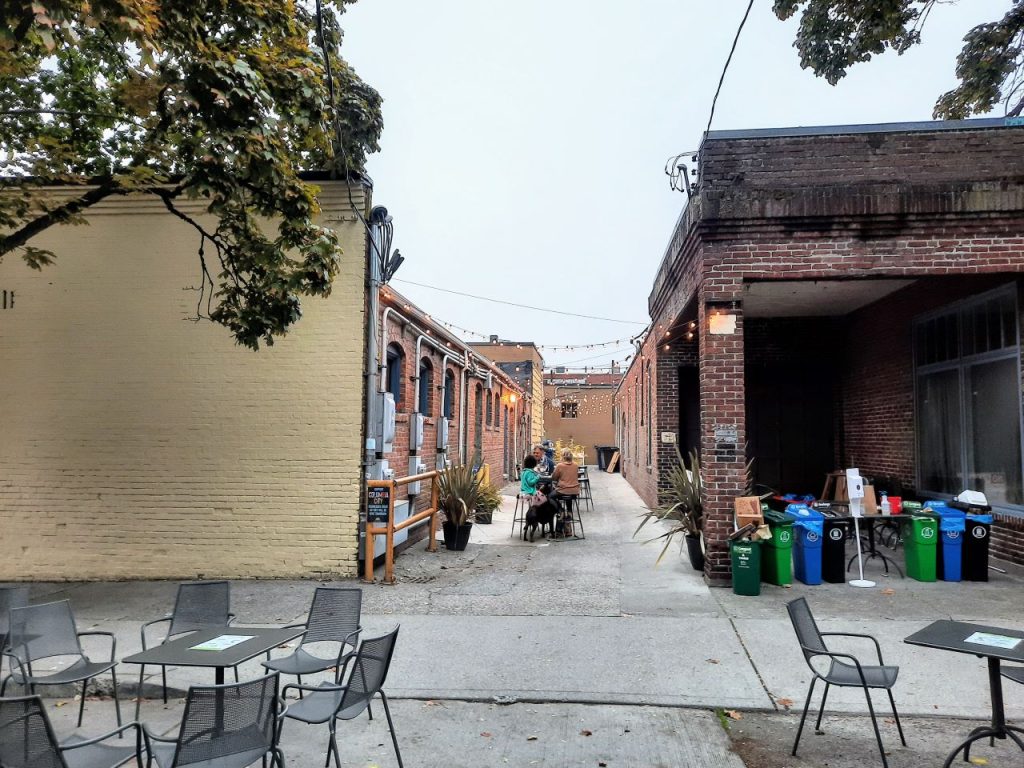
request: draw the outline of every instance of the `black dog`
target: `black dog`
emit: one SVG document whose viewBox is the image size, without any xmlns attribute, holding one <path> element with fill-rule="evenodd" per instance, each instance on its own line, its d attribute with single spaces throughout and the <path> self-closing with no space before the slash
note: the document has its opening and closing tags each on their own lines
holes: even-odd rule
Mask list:
<svg viewBox="0 0 1024 768">
<path fill-rule="evenodd" d="M 523 529 L 523 541 L 527 540 L 527 534 L 529 534 L 529 541 L 533 543 L 536 530 L 540 528 L 541 537 L 544 538 L 544 529 L 547 525 L 549 535 L 554 533 L 554 521 L 557 510 L 554 503 L 549 500 L 539 505 L 530 506 L 526 513 L 525 525 Z"/>
</svg>

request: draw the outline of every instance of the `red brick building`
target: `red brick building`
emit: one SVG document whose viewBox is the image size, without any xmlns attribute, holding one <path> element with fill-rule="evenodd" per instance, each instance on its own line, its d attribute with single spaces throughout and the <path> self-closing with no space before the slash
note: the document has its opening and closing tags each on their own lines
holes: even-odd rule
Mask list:
<svg viewBox="0 0 1024 768">
<path fill-rule="evenodd" d="M 729 581 L 726 535 L 732 524 L 732 499 L 744 490 L 746 457 L 753 457 L 755 480 L 785 491 L 820 494 L 827 471 L 854 465 L 892 490 L 938 498 L 972 487 L 985 492 L 997 511 L 991 551 L 998 556 L 1024 563 L 1024 491 L 1022 487 L 1020 330 L 1024 265 L 1024 129 L 1012 120 L 988 119 L 957 122 L 710 132 L 699 149 L 696 182 L 658 270 L 648 304 L 652 324 L 615 396 L 616 431 L 624 474 L 649 505 L 656 502 L 659 480 L 675 453 L 663 438 L 700 449 L 706 492 L 706 576 L 713 584 Z"/>
<path fill-rule="evenodd" d="M 524 452 L 528 441 L 529 398 L 515 382 L 493 362 L 461 341 L 428 315 L 390 287 L 381 288 L 378 322 L 383 342 L 378 348 L 381 388 L 392 395 L 395 406 L 395 433 L 390 449 L 382 454 L 398 478 L 443 467 L 446 461 L 455 464 L 478 459 L 490 467 L 491 481 L 499 485 L 514 472 L 516 456 Z M 417 500 L 417 505 L 425 508 L 428 498 Z"/>
</svg>

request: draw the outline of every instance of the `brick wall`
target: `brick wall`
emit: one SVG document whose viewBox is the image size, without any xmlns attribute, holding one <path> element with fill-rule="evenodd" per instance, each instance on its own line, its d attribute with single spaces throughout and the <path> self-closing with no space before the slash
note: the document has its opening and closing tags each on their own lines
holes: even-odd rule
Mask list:
<svg viewBox="0 0 1024 768">
<path fill-rule="evenodd" d="M 744 333 L 744 286 L 761 281 L 907 279 L 921 280 L 898 304 L 897 294 L 846 318 L 842 324 L 841 374 L 835 452 L 839 463 L 856 462 L 866 471 L 906 478 L 913 477 L 913 408 L 909 350 L 909 318 L 960 295 L 1019 278 L 1024 268 L 1024 129 L 967 125 L 965 130 L 850 132 L 812 136 L 759 135 L 748 139 L 712 133 L 701 148 L 700 183 L 667 246 L 649 298 L 649 310 L 656 323 L 684 317 L 695 301 L 700 330 L 702 446 L 707 493 L 708 579 L 723 582 L 729 573 L 722 535 L 731 522 L 731 499 L 742 487 L 742 462 L 735 448 L 716 440 L 716 428 L 735 426 L 739 444 L 745 440 L 744 385 L 750 335 Z M 631 421 L 642 368 L 636 360 L 617 398 L 621 413 Z M 737 316 L 737 333 L 715 337 L 707 332 L 707 315 L 725 305 Z M 637 453 L 627 461 L 630 480 L 646 500 L 657 482 L 644 477 Z M 661 423 L 677 418 L 678 408 L 659 401 Z M 1003 541 L 1019 540 L 1006 525 L 994 535 Z M 633 450 L 632 423 L 626 429 Z"/>
<path fill-rule="evenodd" d="M 613 386 L 593 386 L 579 387 L 546 385 L 545 390 L 544 436 L 553 441 L 573 442 L 583 446 L 585 457 L 585 464 L 597 464 L 595 445 L 614 445 L 615 432 L 612 421 Z M 577 405 L 576 418 L 563 418 L 561 404 L 571 402 Z M 557 396 L 561 405 L 557 409 L 551 405 L 551 399 Z"/>
<path fill-rule="evenodd" d="M 13 253 L 0 263 L 0 289 L 16 292 L 15 308 L 0 311 L 0 418 L 4 435 L 0 449 L 0 580 L 353 576 L 356 572 L 363 411 L 365 238 L 341 183 L 321 183 L 322 222 L 338 231 L 345 250 L 332 297 L 303 301 L 303 317 L 285 339 L 256 353 L 236 346 L 225 328 L 206 322 L 192 323 L 200 277 L 195 231 L 151 198 L 119 197 L 89 210 L 89 227 L 55 227 L 38 238 L 38 244 L 56 251 L 56 264 L 33 272 Z M 352 191 L 365 214 L 369 207 L 361 189 Z M 185 211 L 199 217 L 199 207 L 182 201 Z"/>
</svg>

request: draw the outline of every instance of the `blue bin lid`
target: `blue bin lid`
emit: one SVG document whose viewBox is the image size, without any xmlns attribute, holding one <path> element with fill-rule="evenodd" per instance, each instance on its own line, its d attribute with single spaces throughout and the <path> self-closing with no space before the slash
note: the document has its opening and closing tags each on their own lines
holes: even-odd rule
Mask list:
<svg viewBox="0 0 1024 768">
<path fill-rule="evenodd" d="M 786 509 L 786 513 L 795 518 L 794 526 L 800 526 L 819 535 L 823 535 L 823 524 L 825 517 L 822 513 L 809 507 L 805 504 L 789 504 Z"/>
<path fill-rule="evenodd" d="M 925 509 L 930 510 L 939 517 L 940 521 L 939 527 L 941 532 L 963 532 L 965 529 L 965 522 L 966 512 L 947 506 L 945 502 L 939 501 L 930 501 L 925 503 Z"/>
</svg>

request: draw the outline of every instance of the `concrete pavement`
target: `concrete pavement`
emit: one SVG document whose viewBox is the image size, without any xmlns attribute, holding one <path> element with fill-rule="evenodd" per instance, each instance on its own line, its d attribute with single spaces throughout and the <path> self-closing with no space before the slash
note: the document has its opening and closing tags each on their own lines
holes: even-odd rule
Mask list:
<svg viewBox="0 0 1024 768">
<path fill-rule="evenodd" d="M 988 690 L 983 660 L 904 645 L 903 638 L 939 617 L 1024 629 L 1024 579 L 1016 569 L 987 583 L 923 584 L 869 570 L 879 587 L 860 591 L 844 585 L 765 587 L 760 598 L 742 597 L 711 588 L 674 552 L 653 567 L 661 546 L 632 540 L 641 502 L 620 476 L 593 472 L 596 509 L 585 512 L 585 541 L 524 543 L 510 536 L 511 496 L 490 525 L 475 525 L 468 551 L 427 553 L 420 543 L 397 558 L 397 585 L 364 585 L 364 624 L 369 634 L 402 624 L 387 690 L 395 700 L 396 724 L 408 765 L 742 765 L 730 748 L 730 735 L 748 766 L 851 765 L 878 760 L 861 693 L 849 689 L 830 692 L 825 736 L 805 735 L 800 760 L 787 757 L 809 676 L 784 610 L 785 601 L 806 594 L 822 629 L 866 632 L 879 638 L 887 661 L 902 666 L 895 696 L 902 715 L 917 725 L 908 748 L 899 748 L 894 727 L 882 725 L 891 765 L 929 765 L 989 715 Z M 173 603 L 175 583 L 34 584 L 33 600 L 70 598 L 81 628 L 103 628 L 117 633 L 119 658 L 139 649 L 139 624 L 163 614 Z M 242 625 L 289 623 L 305 617 L 314 582 L 234 582 L 232 606 Z M 394 765 L 383 719 L 346 723 L 343 757 L 357 765 Z M 285 730 L 285 747 L 293 765 L 317 765 L 323 754 L 320 731 L 307 731 L 292 723 Z M 191 683 L 209 682 L 210 672 L 175 668 L 168 680 L 179 693 Z M 1007 715 L 1024 721 L 1024 686 L 1006 685 Z M 989 765 L 1021 765 L 1024 759 L 1002 743 L 988 755 Z M 142 716 L 174 721 L 175 708 L 146 700 Z M 138 680 L 129 664 L 118 668 L 128 695 Z M 88 702 L 103 724 L 113 719 L 107 702 Z M 252 661 L 241 674 L 256 674 L 260 668 Z M 884 696 L 876 700 L 883 714 L 888 708 Z M 72 706 L 52 709 L 61 718 Z"/>
</svg>

